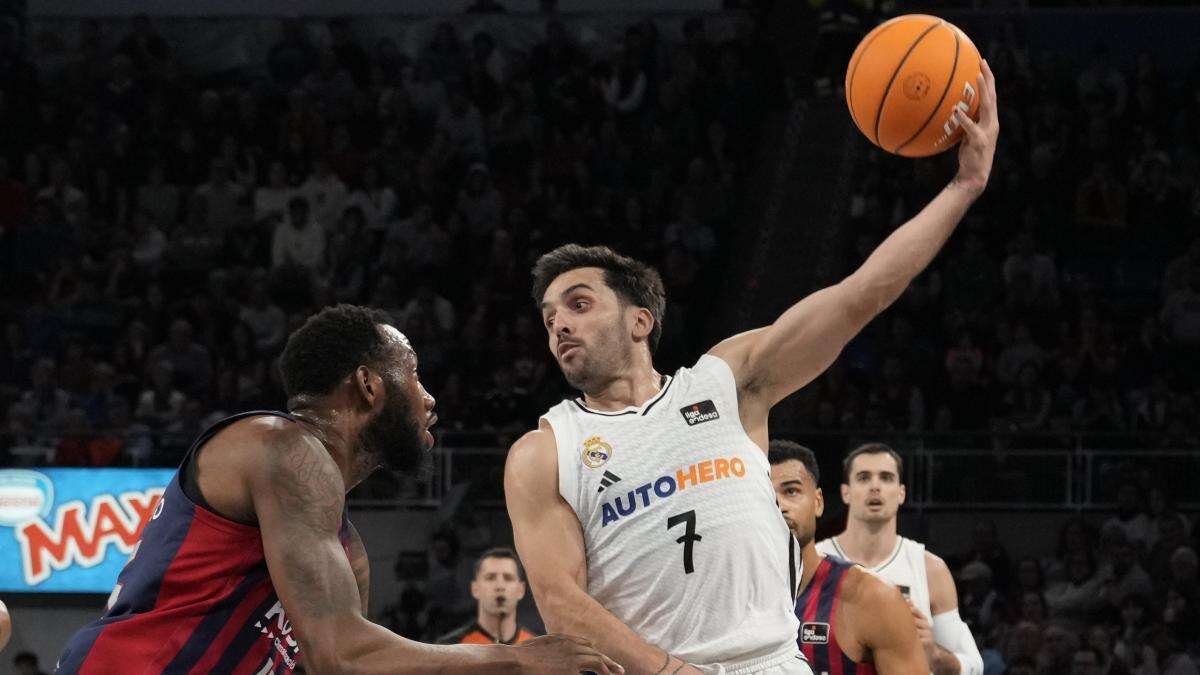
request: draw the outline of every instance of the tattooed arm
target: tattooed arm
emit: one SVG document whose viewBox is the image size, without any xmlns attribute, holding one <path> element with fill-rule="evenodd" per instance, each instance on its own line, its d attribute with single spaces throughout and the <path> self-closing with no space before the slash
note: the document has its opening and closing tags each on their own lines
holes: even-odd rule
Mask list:
<svg viewBox="0 0 1200 675">
<path fill-rule="evenodd" d="M 588 670 L 605 675 L 616 675 L 621 670 L 582 639 L 551 635 L 520 647 L 494 646 L 433 646 L 407 640 L 367 620 L 363 615 L 365 605 L 355 573 L 338 536 L 344 504 L 345 485 L 336 465 L 322 444 L 298 424 L 280 421 L 261 434 L 262 447 L 245 466 L 249 491 L 262 536 L 264 552 L 273 585 L 295 629 L 307 673 L 517 673 L 561 673 Z"/>
</svg>

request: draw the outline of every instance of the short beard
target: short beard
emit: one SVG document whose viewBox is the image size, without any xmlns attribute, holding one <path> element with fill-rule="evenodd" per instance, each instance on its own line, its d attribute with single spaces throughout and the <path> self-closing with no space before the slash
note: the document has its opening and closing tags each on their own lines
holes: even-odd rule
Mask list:
<svg viewBox="0 0 1200 675">
<path fill-rule="evenodd" d="M 424 448 L 424 428 L 414 419 L 408 402 L 403 399 L 403 389 L 401 383 L 389 381 L 386 385 L 390 395 L 396 397 L 389 402 L 378 415 L 367 424 L 360 436 L 359 451 L 360 462 L 355 463 L 368 474 L 376 468 L 384 468 L 394 473 L 419 480 L 425 480 L 432 475 L 432 453 Z"/>
<path fill-rule="evenodd" d="M 586 346 L 583 368 L 573 374 L 560 367 L 569 385 L 573 388 L 585 394 L 598 391 L 622 369 L 631 359 L 620 338 L 624 323 L 619 319 L 606 330 L 598 334 L 591 344 Z"/>
</svg>

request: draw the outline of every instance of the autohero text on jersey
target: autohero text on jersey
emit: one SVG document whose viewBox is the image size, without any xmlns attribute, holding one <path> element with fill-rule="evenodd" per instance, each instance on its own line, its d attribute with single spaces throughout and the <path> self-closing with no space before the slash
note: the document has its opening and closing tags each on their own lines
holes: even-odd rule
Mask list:
<svg viewBox="0 0 1200 675">
<path fill-rule="evenodd" d="M 673 474 L 669 473 L 627 492 L 626 496 L 617 496 L 602 505 L 602 527 L 635 513 L 639 508 L 644 509 L 649 507 L 651 502 L 669 498 L 676 493 L 709 482 L 731 478 L 743 478 L 746 473 L 745 464 L 740 457 L 733 456 L 701 461 L 676 470 Z"/>
</svg>

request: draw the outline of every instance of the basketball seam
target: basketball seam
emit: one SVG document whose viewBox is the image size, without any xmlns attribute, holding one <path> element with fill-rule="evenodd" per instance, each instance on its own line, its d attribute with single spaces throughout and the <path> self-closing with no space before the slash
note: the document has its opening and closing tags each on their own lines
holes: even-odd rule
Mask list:
<svg viewBox="0 0 1200 675">
<path fill-rule="evenodd" d="M 931 32 L 938 27 L 944 24 L 944 21 L 940 21 L 931 25 L 915 39 L 895 69 L 883 94 L 880 100 L 874 129 L 875 143 L 877 146 L 882 147 L 879 138 L 879 129 L 883 111 L 888 96 L 897 76 L 912 53 L 922 40 Z"/>
<path fill-rule="evenodd" d="M 955 41 L 955 53 L 954 58 L 943 93 L 923 124 L 909 139 L 895 148 L 894 152 L 898 154 L 901 149 L 908 145 L 922 133 L 937 113 L 944 101 L 954 80 L 954 76 L 957 68 L 957 63 L 959 59 L 961 46 L 959 35 L 957 31 L 952 30 Z"/>
<path fill-rule="evenodd" d="M 870 37 L 869 41 L 862 45 L 862 51 L 858 54 L 858 58 L 850 64 L 850 71 L 846 86 L 846 93 L 849 103 L 851 99 L 853 88 L 853 82 L 858 68 L 866 54 L 869 48 L 870 44 L 883 35 L 889 29 L 902 22 L 895 20 L 888 22 L 891 25 L 881 25 L 882 30 Z M 856 125 L 860 125 L 857 119 L 856 111 L 853 105 L 849 105 L 852 118 Z"/>
</svg>

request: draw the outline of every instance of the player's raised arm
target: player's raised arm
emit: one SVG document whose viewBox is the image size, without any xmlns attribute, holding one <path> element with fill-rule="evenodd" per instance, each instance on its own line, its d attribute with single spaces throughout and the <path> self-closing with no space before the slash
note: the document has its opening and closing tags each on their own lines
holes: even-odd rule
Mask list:
<svg viewBox="0 0 1200 675">
<path fill-rule="evenodd" d="M 515 443 L 508 454 L 504 478 L 506 504 L 514 532 L 515 544 L 525 566 L 539 612 L 550 630 L 590 638 L 600 650 L 617 661 L 632 675 L 664 673 L 696 674 L 700 671 L 646 642 L 586 593 L 586 557 L 582 531 L 576 515 L 558 493 L 557 459 L 552 432 L 544 420 L 541 429 L 528 433 Z"/>
<path fill-rule="evenodd" d="M 613 675 L 620 671 L 583 640 L 555 635 L 521 647 L 487 646 L 431 646 L 407 640 L 364 618 L 358 583 L 338 536 L 344 504 L 345 486 L 338 468 L 324 446 L 296 424 L 264 435 L 264 450 L 251 462 L 247 479 L 263 541 L 264 554 L 274 586 L 299 639 L 307 673 L 439 673 L 516 672 L 557 673 L 588 670 Z"/>
<path fill-rule="evenodd" d="M 994 79 L 985 61 L 980 79 L 981 100 L 978 124 L 959 111 L 955 113 L 965 132 L 959 151 L 959 169 L 953 181 L 923 209 L 889 236 L 854 273 L 836 285 L 817 291 L 784 312 L 772 325 L 735 336 L 717 345 L 710 353 L 724 359 L 730 365 L 738 385 L 743 419 L 748 429 L 764 424 L 769 408 L 816 377 L 832 363 L 851 338 L 902 294 L 911 281 L 924 270 L 942 247 L 972 203 L 979 197 L 988 181 L 999 130 Z"/>
</svg>

